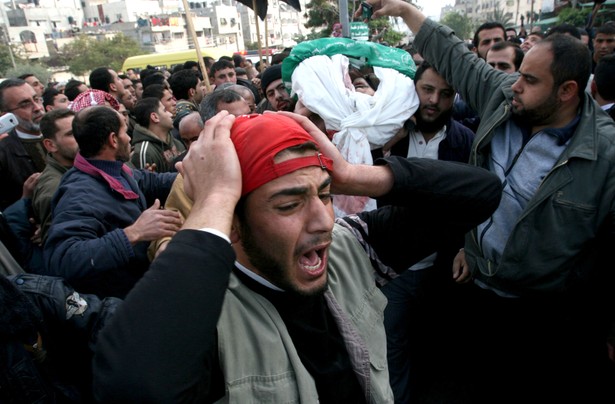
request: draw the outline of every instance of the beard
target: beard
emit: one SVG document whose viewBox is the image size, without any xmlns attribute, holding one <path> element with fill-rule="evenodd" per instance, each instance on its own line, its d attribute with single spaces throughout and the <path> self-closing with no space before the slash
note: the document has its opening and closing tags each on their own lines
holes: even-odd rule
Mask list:
<svg viewBox="0 0 615 404">
<path fill-rule="evenodd" d="M 307 291 L 301 289 L 295 286 L 289 275 L 293 268 L 287 268 L 264 249 L 259 246 L 256 238 L 250 226 L 245 221 L 241 223 L 240 234 L 243 249 L 253 267 L 258 269 L 261 276 L 287 293 L 299 296 L 318 296 L 324 294 L 327 287 L 327 281 L 321 287 Z M 298 258 L 299 252 L 295 251 L 293 255 L 293 262 L 298 262 Z"/>
<path fill-rule="evenodd" d="M 535 108 L 530 110 L 524 108 L 517 110 L 513 109 L 513 114 L 516 120 L 530 126 L 535 126 L 544 124 L 549 122 L 555 113 L 560 107 L 561 103 L 557 98 L 557 88 L 550 95 L 548 99 Z"/>
<path fill-rule="evenodd" d="M 443 127 L 444 127 L 451 117 L 453 112 L 451 107 L 448 111 L 442 112 L 434 121 L 429 121 L 423 120 L 422 115 L 419 109 L 419 113 L 415 114 L 416 122 L 416 129 L 422 132 L 428 133 L 432 133 L 437 132 Z"/>
<path fill-rule="evenodd" d="M 18 125 L 23 131 L 33 133 L 40 133 L 40 124 L 32 121 L 27 121 L 21 118 L 17 115 L 15 115 L 16 118 L 18 122 Z"/>
</svg>

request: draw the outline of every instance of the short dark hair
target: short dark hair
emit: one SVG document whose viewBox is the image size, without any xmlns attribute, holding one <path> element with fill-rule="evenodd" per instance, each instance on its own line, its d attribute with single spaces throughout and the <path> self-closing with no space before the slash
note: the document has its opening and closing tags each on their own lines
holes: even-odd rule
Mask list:
<svg viewBox="0 0 615 404">
<path fill-rule="evenodd" d="M 504 50 L 508 48 L 513 48 L 515 55 L 514 59 L 515 71 L 518 71 L 520 67 L 523 60 L 525 54 L 518 44 L 508 41 L 501 41 L 495 43 L 488 51 L 497 51 Z"/>
<path fill-rule="evenodd" d="M 429 70 L 427 69 L 432 69 L 435 73 L 444 78 L 449 87 L 453 88 L 453 85 L 447 81 L 446 80 L 437 70 L 434 66 L 429 63 L 425 61 L 417 68 L 417 69 L 415 73 L 414 80 L 415 85 L 421 78 L 425 71 Z"/>
<path fill-rule="evenodd" d="M 562 23 L 553 27 L 548 30 L 546 37 L 548 37 L 557 34 L 567 34 L 579 40 L 581 39 L 581 35 L 578 29 L 574 26 L 566 23 Z"/>
<path fill-rule="evenodd" d="M 150 124 L 150 116 L 152 112 L 157 112 L 159 108 L 160 104 L 160 100 L 154 97 L 145 97 L 140 100 L 136 103 L 133 111 L 136 122 L 140 125 L 147 128 Z"/>
<path fill-rule="evenodd" d="M 190 89 L 196 89 L 199 79 L 197 72 L 191 69 L 184 69 L 172 74 L 168 81 L 171 88 L 176 99 L 181 100 L 181 99 L 186 100 L 190 99 L 189 92 Z"/>
<path fill-rule="evenodd" d="M 145 88 L 151 85 L 158 84 L 164 84 L 164 83 L 166 79 L 163 73 L 157 71 L 145 77 L 145 78 L 141 77 L 142 83 L 144 88 Z"/>
<path fill-rule="evenodd" d="M 4 112 L 8 112 L 4 103 L 4 91 L 10 88 L 20 87 L 28 83 L 24 79 L 16 78 L 10 78 L 5 80 L 0 83 L 0 111 Z"/>
<path fill-rule="evenodd" d="M 147 67 L 147 68 L 141 70 L 139 74 L 139 76 L 142 81 L 150 75 L 155 73 L 160 72 L 156 69 Z"/>
<path fill-rule="evenodd" d="M 599 34 L 614 35 L 615 33 L 615 24 L 612 24 L 606 23 L 595 29 L 595 35 Z"/>
<path fill-rule="evenodd" d="M 40 131 L 44 138 L 49 139 L 54 139 L 58 130 L 56 122 L 61 119 L 72 116 L 75 116 L 75 112 L 67 108 L 59 108 L 48 112 L 44 115 L 40 122 Z"/>
<path fill-rule="evenodd" d="M 92 71 L 89 77 L 90 87 L 93 89 L 109 92 L 109 86 L 113 81 L 113 77 L 108 67 L 99 67 Z"/>
<path fill-rule="evenodd" d="M 27 78 L 35 76 L 33 73 L 26 73 L 24 74 L 23 74 L 17 77 L 17 78 L 21 79 L 25 81 L 26 78 L 27 80 Z"/>
<path fill-rule="evenodd" d="M 219 103 L 231 103 L 243 100 L 245 99 L 235 91 L 228 89 L 223 89 L 225 90 L 216 91 L 206 96 L 202 101 L 199 109 L 203 123 L 210 119 L 217 114 L 217 108 Z"/>
<path fill-rule="evenodd" d="M 230 61 L 224 59 L 220 59 L 211 66 L 209 74 L 209 77 L 215 77 L 215 73 L 218 71 L 230 68 L 233 69 L 235 68 L 234 64 Z"/>
<path fill-rule="evenodd" d="M 594 80 L 596 84 L 596 88 L 599 95 L 604 99 L 610 101 L 615 101 L 615 54 L 610 54 L 602 57 L 597 64 L 594 73 Z"/>
<path fill-rule="evenodd" d="M 203 59 L 204 64 L 206 69 L 210 69 L 213 64 L 215 63 L 215 59 L 212 57 L 208 56 L 204 56 Z"/>
<path fill-rule="evenodd" d="M 165 89 L 167 88 L 163 85 L 161 84 L 152 84 L 146 87 L 144 85 L 144 90 L 142 96 L 142 98 L 154 97 L 160 100 L 163 98 Z"/>
<path fill-rule="evenodd" d="M 197 67 L 199 67 L 199 63 L 197 61 L 189 60 L 183 63 L 183 69 L 191 69 L 196 66 Z"/>
<path fill-rule="evenodd" d="M 42 95 L 43 103 L 43 107 L 45 108 L 50 105 L 53 105 L 54 99 L 57 95 L 61 94 L 59 91 L 54 88 L 46 88 L 43 93 Z"/>
<path fill-rule="evenodd" d="M 582 100 L 591 72 L 592 63 L 589 49 L 579 40 L 569 35 L 562 34 L 548 35 L 538 45 L 548 45 L 553 55 L 553 60 L 550 67 L 550 70 L 554 80 L 554 89 L 566 81 L 571 80 L 575 81 L 578 86 L 578 95 Z"/>
<path fill-rule="evenodd" d="M 349 69 L 349 75 L 352 81 L 357 80 L 355 79 L 363 78 L 373 91 L 377 91 L 380 83 L 380 81 L 373 71 L 372 67 L 365 66 L 360 69 L 352 66 Z"/>
<path fill-rule="evenodd" d="M 244 60 L 244 57 L 240 54 L 233 54 L 232 60 L 236 68 L 239 67 Z"/>
<path fill-rule="evenodd" d="M 479 34 L 481 31 L 490 29 L 499 28 L 502 30 L 504 41 L 506 38 L 506 32 L 505 28 L 501 23 L 492 21 L 493 22 L 486 22 L 479 26 L 475 32 L 474 35 L 472 43 L 475 47 L 478 47 L 479 41 Z"/>
<path fill-rule="evenodd" d="M 86 84 L 82 82 L 74 79 L 70 79 L 67 83 L 64 90 L 64 93 L 70 101 L 74 101 L 75 99 L 81 92 L 79 89 L 80 86 Z"/>
<path fill-rule="evenodd" d="M 79 111 L 76 115 L 72 125 L 73 134 L 78 144 L 81 156 L 88 158 L 93 157 L 100 153 L 108 138 L 111 133 L 118 134 L 122 124 L 122 119 L 118 112 L 106 106 L 92 106 Z"/>
</svg>

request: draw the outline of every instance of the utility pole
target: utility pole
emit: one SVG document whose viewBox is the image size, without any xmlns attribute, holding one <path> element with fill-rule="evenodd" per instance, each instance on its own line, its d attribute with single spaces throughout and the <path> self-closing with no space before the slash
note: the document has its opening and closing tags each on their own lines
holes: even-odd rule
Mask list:
<svg viewBox="0 0 615 404">
<path fill-rule="evenodd" d="M 342 26 L 342 37 L 346 38 L 350 38 L 349 20 L 348 11 L 348 0 L 339 0 L 338 6 L 340 19 L 340 22 Z"/>
</svg>

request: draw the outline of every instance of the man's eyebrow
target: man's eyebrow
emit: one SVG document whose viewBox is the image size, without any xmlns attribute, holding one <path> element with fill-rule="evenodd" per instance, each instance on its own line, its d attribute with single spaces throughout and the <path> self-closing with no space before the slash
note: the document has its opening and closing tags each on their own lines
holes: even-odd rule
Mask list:
<svg viewBox="0 0 615 404">
<path fill-rule="evenodd" d="M 308 187 L 292 187 L 290 188 L 286 188 L 279 191 L 275 193 L 268 198 L 268 202 L 278 197 L 287 196 L 294 196 L 307 194 L 309 190 Z M 319 187 L 318 190 L 319 192 L 329 186 L 332 182 L 331 177 L 327 177 Z"/>
</svg>

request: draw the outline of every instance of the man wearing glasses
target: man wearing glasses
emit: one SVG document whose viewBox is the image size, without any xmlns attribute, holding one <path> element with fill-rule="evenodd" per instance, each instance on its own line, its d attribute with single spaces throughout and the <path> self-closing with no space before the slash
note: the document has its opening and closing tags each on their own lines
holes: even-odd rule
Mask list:
<svg viewBox="0 0 615 404">
<path fill-rule="evenodd" d="M 0 204 L 0 209 L 4 209 L 21 197 L 24 182 L 31 174 L 42 171 L 46 163 L 46 153 L 42 143 L 42 136 L 40 132 L 40 121 L 44 114 L 42 100 L 25 80 L 13 78 L 0 82 L 0 113 L 3 115 L 10 112 L 16 116 L 17 126 L 9 132 L 9 136 L 0 142 L 0 187 L 1 191 Z"/>
</svg>

